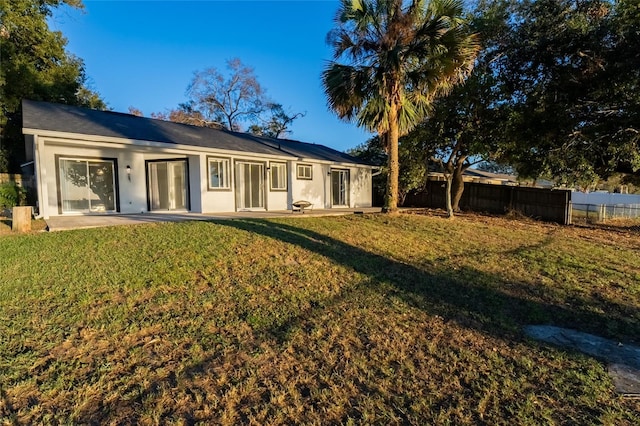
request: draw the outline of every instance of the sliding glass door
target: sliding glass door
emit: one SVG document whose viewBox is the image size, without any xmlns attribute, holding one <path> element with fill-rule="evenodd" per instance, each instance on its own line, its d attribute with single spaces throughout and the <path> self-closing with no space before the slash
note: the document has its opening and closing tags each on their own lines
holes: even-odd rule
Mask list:
<svg viewBox="0 0 640 426">
<path fill-rule="evenodd" d="M 332 206 L 341 207 L 349 207 L 349 170 L 331 170 Z"/>
<path fill-rule="evenodd" d="M 265 186 L 264 163 L 237 162 L 236 165 L 236 196 L 237 208 L 240 210 L 261 209 L 265 209 L 264 197 Z"/>
<path fill-rule="evenodd" d="M 188 210 L 188 194 L 187 171 L 186 160 L 173 160 L 169 161 L 155 161 L 147 163 L 148 175 L 149 206 L 152 211 Z"/>
<path fill-rule="evenodd" d="M 62 213 L 87 213 L 110 212 L 116 211 L 115 160 L 101 160 L 66 158 L 59 158 L 59 182 L 60 208 Z"/>
</svg>

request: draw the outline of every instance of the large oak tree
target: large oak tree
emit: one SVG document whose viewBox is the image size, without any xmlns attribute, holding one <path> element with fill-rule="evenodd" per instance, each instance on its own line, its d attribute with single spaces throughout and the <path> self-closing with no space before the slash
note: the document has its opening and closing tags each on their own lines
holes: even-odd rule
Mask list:
<svg viewBox="0 0 640 426">
<path fill-rule="evenodd" d="M 20 108 L 22 99 L 46 101 L 105 109 L 106 105 L 96 93 L 86 87 L 86 77 L 82 60 L 68 53 L 65 48 L 67 41 L 59 31 L 50 31 L 47 22 L 54 9 L 65 4 L 73 7 L 82 8 L 81 0 L 0 0 L 0 157 L 7 156 L 9 168 L 15 171 L 24 159 L 24 143 L 21 131 L 22 121 Z"/>
<path fill-rule="evenodd" d="M 505 135 L 505 161 L 511 162 L 523 176 L 534 177 L 542 176 L 554 178 L 570 184 L 587 185 L 600 177 L 605 178 L 617 171 L 640 171 L 640 39 L 640 9 L 636 0 L 607 1 L 603 0 L 527 0 L 513 2 L 511 10 L 511 30 L 504 40 L 500 55 L 493 65 L 494 73 L 499 77 L 503 101 L 511 110 Z"/>
</svg>

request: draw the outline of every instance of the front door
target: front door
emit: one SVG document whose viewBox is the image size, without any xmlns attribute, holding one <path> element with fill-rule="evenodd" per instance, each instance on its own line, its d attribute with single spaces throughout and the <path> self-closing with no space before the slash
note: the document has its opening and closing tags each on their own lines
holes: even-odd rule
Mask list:
<svg viewBox="0 0 640 426">
<path fill-rule="evenodd" d="M 332 206 L 335 207 L 349 207 L 349 170 L 331 170 Z"/>
<path fill-rule="evenodd" d="M 148 177 L 149 207 L 151 211 L 162 211 L 185 210 L 189 210 L 189 203 L 187 173 L 187 167 L 186 160 L 170 160 L 168 161 L 151 161 L 147 163 Z"/>
<path fill-rule="evenodd" d="M 265 209 L 264 194 L 265 186 L 264 163 L 236 162 L 236 201 L 238 210 Z"/>
</svg>

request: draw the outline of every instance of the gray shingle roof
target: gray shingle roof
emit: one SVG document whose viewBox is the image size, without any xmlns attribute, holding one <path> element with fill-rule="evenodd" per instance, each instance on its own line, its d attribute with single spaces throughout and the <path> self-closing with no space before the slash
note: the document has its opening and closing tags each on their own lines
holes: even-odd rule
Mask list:
<svg viewBox="0 0 640 426">
<path fill-rule="evenodd" d="M 78 134 L 120 138 L 214 148 L 233 151 L 272 155 L 282 155 L 300 158 L 360 164 L 366 164 L 349 155 L 322 145 L 307 143 L 284 139 L 272 139 L 248 134 L 188 125 L 108 111 L 101 111 L 59 104 L 23 100 L 23 129 L 54 131 Z"/>
</svg>

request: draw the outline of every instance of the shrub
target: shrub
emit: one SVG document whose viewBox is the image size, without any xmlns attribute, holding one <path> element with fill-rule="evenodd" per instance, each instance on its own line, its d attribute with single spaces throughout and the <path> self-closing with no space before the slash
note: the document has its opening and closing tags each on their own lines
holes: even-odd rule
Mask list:
<svg viewBox="0 0 640 426">
<path fill-rule="evenodd" d="M 9 164 L 8 155 L 6 151 L 6 150 L 0 148 L 0 172 L 8 172 L 9 168 Z"/>
<path fill-rule="evenodd" d="M 7 182 L 0 185 L 0 209 L 11 208 L 15 206 L 24 205 L 26 198 L 26 190 L 14 182 Z"/>
</svg>

